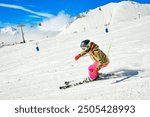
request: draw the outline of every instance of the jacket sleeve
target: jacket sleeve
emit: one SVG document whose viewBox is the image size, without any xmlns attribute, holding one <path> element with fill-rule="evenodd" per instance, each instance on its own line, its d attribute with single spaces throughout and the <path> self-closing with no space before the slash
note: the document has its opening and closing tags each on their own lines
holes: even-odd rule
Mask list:
<svg viewBox="0 0 150 117">
<path fill-rule="evenodd" d="M 85 50 L 80 53 L 81 57 L 85 55 L 89 52 L 89 49 L 88 49 L 86 50 Z"/>
</svg>

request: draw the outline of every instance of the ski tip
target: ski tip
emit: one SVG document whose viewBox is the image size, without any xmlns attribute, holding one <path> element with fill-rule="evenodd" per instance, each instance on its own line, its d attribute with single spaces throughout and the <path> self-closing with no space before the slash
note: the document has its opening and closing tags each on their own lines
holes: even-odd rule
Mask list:
<svg viewBox="0 0 150 117">
<path fill-rule="evenodd" d="M 64 86 L 60 86 L 59 88 L 60 90 L 69 88 L 73 85 L 68 85 Z"/>
<path fill-rule="evenodd" d="M 59 86 L 59 89 L 63 89 L 63 87 L 61 86 Z"/>
</svg>

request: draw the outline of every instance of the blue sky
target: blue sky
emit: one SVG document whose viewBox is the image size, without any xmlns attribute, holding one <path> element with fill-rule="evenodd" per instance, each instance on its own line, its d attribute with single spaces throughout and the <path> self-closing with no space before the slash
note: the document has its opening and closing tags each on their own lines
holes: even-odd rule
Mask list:
<svg viewBox="0 0 150 117">
<path fill-rule="evenodd" d="M 84 12 L 90 9 L 94 9 L 95 8 L 106 4 L 110 2 L 119 2 L 123 0 L 0 0 L 0 27 L 2 27 L 10 25 L 14 25 L 23 23 L 24 24 L 28 24 L 33 25 L 37 24 L 42 21 L 46 19 L 48 19 L 59 14 L 59 12 L 63 12 L 72 16 L 75 16 L 82 12 Z M 150 1 L 148 0 L 134 0 L 141 3 L 150 3 Z"/>
</svg>

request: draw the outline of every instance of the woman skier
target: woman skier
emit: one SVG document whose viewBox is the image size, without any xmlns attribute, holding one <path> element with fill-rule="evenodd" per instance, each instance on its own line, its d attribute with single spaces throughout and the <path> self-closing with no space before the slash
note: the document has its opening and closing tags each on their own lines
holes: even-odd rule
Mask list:
<svg viewBox="0 0 150 117">
<path fill-rule="evenodd" d="M 96 80 L 96 79 L 98 75 L 98 71 L 105 67 L 109 64 L 109 60 L 105 53 L 101 50 L 100 50 L 98 45 L 93 42 L 90 42 L 90 40 L 84 40 L 83 42 L 82 40 L 80 47 L 81 47 L 83 51 L 79 54 L 76 56 L 75 55 L 75 60 L 77 60 L 81 57 L 87 54 L 89 54 L 91 58 L 95 61 L 93 64 L 88 67 L 89 73 L 89 79 L 87 80 Z"/>
</svg>

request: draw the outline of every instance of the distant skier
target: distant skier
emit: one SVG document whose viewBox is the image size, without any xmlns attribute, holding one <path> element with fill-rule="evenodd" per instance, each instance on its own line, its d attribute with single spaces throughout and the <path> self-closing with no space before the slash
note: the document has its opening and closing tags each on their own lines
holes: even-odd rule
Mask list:
<svg viewBox="0 0 150 117">
<path fill-rule="evenodd" d="M 91 58 L 95 61 L 93 64 L 88 67 L 89 73 L 89 80 L 96 80 L 96 79 L 98 75 L 98 71 L 105 67 L 109 64 L 109 60 L 105 53 L 101 50 L 100 50 L 98 45 L 93 42 L 90 42 L 90 40 L 84 40 L 83 42 L 82 40 L 80 47 L 81 47 L 83 51 L 79 54 L 76 56 L 75 55 L 75 60 L 77 60 L 81 57 L 87 54 L 89 54 Z"/>
<path fill-rule="evenodd" d="M 106 34 L 107 33 L 109 32 L 107 26 L 105 29 Z"/>
<path fill-rule="evenodd" d="M 36 45 L 36 51 L 39 51 L 39 47 L 37 42 Z"/>
<path fill-rule="evenodd" d="M 105 24 L 105 32 L 108 33 L 109 32 L 108 28 L 108 24 Z"/>
</svg>

